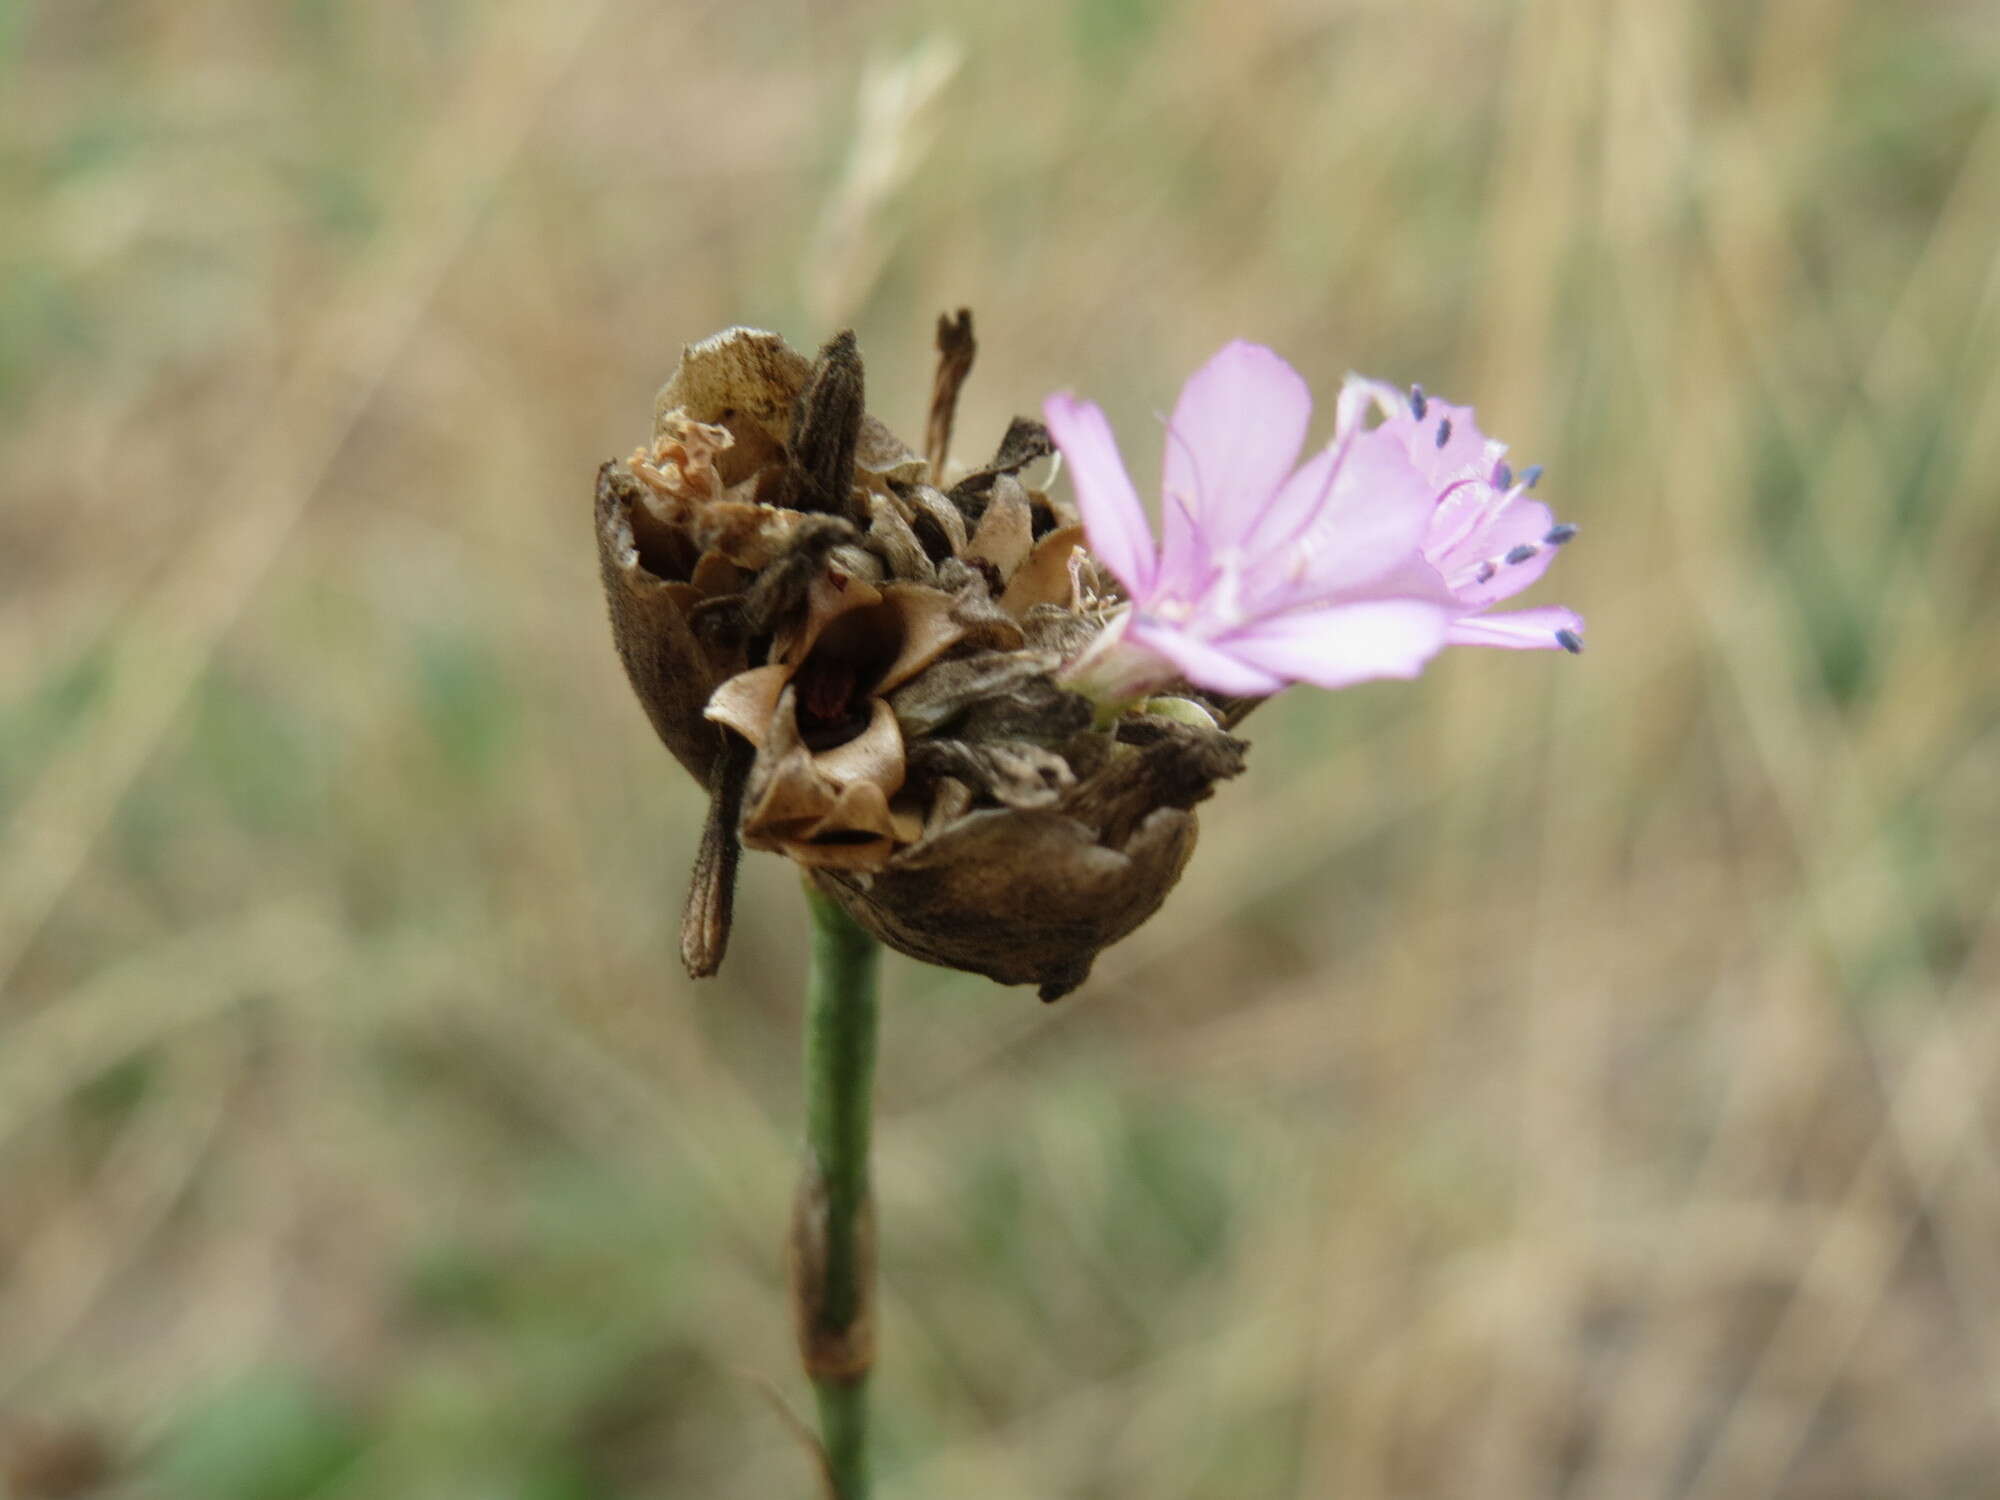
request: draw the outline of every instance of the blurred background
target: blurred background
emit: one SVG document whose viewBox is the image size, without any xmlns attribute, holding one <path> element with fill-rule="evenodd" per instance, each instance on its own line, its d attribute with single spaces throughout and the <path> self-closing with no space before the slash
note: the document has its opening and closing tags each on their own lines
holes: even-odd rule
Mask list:
<svg viewBox="0 0 2000 1500">
<path fill-rule="evenodd" d="M 742 321 L 809 345 L 856 325 L 877 415 L 919 436 L 940 309 L 973 306 L 982 348 L 958 424 L 963 457 L 1064 385 L 1105 402 L 1147 488 L 1157 425 L 1187 373 L 1230 336 L 1273 343 L 1328 397 L 1351 367 L 1472 402 L 1584 536 L 1532 597 L 1587 614 L 1588 655 L 1452 652 L 1420 682 L 1286 696 L 1251 718 L 1252 770 L 1205 809 L 1203 847 L 1170 905 L 1065 1002 L 889 961 L 878 1143 L 885 1302 L 878 1471 L 884 1497 L 1695 1499 L 2000 1495 L 2000 12 L 1987 0 L 1541 0 L 768 4 L 427 0 L 8 0 L 0 16 L 0 1488 L 13 1495 L 373 1500 L 810 1496 L 779 1252 L 795 1162 L 802 913 L 789 869 L 753 855 L 725 973 L 697 988 L 679 973 L 675 924 L 703 804 L 646 727 L 609 647 L 588 520 L 594 467 L 637 444 L 681 343 Z"/>
</svg>

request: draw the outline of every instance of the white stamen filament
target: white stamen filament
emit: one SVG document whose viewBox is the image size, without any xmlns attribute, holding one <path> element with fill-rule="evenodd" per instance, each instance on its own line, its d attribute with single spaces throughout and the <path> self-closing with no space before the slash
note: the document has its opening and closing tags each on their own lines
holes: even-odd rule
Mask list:
<svg viewBox="0 0 2000 1500">
<path fill-rule="evenodd" d="M 1468 507 L 1456 530 L 1443 543 L 1428 543 L 1425 548 L 1426 554 L 1434 560 L 1441 558 L 1477 534 L 1491 527 L 1516 497 L 1525 492 L 1526 486 L 1518 481 L 1504 492 L 1495 491 L 1478 503 Z M 1435 503 L 1439 505 L 1458 487 L 1483 482 L 1473 478 L 1458 480 L 1439 494 Z"/>
</svg>

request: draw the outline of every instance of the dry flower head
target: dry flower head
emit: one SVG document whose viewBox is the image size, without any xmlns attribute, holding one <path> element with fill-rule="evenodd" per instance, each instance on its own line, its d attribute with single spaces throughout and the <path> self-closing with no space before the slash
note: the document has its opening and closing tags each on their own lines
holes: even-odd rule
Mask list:
<svg viewBox="0 0 2000 1500">
<path fill-rule="evenodd" d="M 863 370 L 851 333 L 838 336 L 810 361 L 773 334 L 735 328 L 689 347 L 658 399 L 650 442 L 599 473 L 596 521 L 614 636 L 632 684 L 662 740 L 709 792 L 712 804 L 683 928 L 683 955 L 692 973 L 714 972 L 727 941 L 736 844 L 787 854 L 879 939 L 911 955 L 1060 995 L 1081 982 L 1096 954 L 1156 911 L 1193 849 L 1195 804 L 1242 765 L 1243 746 L 1214 725 L 1220 703 L 1179 716 L 1134 711 L 1109 722 L 1056 675 L 1101 629 L 1118 590 L 1085 550 L 1076 517 L 1024 476 L 1053 451 L 1040 422 L 1016 420 L 991 461 L 948 479 L 950 414 L 974 353 L 969 314 L 940 321 L 940 372 L 921 458 L 863 408 Z"/>
</svg>

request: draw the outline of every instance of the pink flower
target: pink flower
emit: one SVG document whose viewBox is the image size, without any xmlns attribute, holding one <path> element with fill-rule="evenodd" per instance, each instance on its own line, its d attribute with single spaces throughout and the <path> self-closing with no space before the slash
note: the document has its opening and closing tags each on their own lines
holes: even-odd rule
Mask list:
<svg viewBox="0 0 2000 1500">
<path fill-rule="evenodd" d="M 1331 442 L 1299 466 L 1313 402 L 1302 377 L 1267 348 L 1239 341 L 1225 347 L 1186 382 L 1168 427 L 1163 474 L 1163 536 L 1158 546 L 1102 411 L 1062 393 L 1044 403 L 1048 429 L 1071 469 L 1090 550 L 1122 584 L 1130 603 L 1067 674 L 1104 698 L 1128 701 L 1180 677 L 1221 694 L 1262 697 L 1296 681 L 1332 688 L 1383 677 L 1412 678 L 1448 642 L 1580 647 L 1580 620 L 1565 610 L 1485 616 L 1486 607 L 1531 582 L 1573 530 L 1554 527 L 1544 506 L 1520 497 L 1536 476 L 1504 473 L 1503 447 L 1480 436 L 1469 412 L 1351 377 L 1341 394 Z M 1385 411 L 1381 425 L 1367 426 L 1370 407 Z"/>
<path fill-rule="evenodd" d="M 1414 577 L 1454 613 L 1446 641 L 1457 644 L 1581 651 L 1583 622 L 1572 610 L 1552 605 L 1490 614 L 1491 606 L 1524 590 L 1542 576 L 1560 548 L 1576 536 L 1576 526 L 1557 523 L 1546 505 L 1526 497 L 1542 477 L 1539 465 L 1516 474 L 1505 460 L 1506 445 L 1485 437 L 1476 425 L 1472 408 L 1444 403 L 1413 386 L 1407 395 L 1381 383 L 1350 377 L 1341 402 L 1365 398 L 1384 418 L 1368 435 L 1369 440 L 1394 444 L 1423 479 L 1432 497 L 1421 554 L 1429 572 Z"/>
</svg>

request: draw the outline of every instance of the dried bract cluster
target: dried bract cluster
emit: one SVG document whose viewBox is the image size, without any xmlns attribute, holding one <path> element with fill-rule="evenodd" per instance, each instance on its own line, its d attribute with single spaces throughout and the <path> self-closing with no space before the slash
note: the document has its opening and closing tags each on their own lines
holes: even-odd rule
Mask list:
<svg viewBox="0 0 2000 1500">
<path fill-rule="evenodd" d="M 924 458 L 864 411 L 863 370 L 851 333 L 838 336 L 810 361 L 770 333 L 735 328 L 689 347 L 658 399 L 651 441 L 597 479 L 597 535 L 614 636 L 631 683 L 664 743 L 709 792 L 712 804 L 682 934 L 689 970 L 709 974 L 723 956 L 738 843 L 789 855 L 878 938 L 915 957 L 1062 994 L 1081 982 L 1097 952 L 1151 915 L 1176 880 L 1195 841 L 1193 806 L 1242 765 L 1243 748 L 1191 701 L 1173 715 L 1136 712 L 1102 724 L 1092 701 L 1062 686 L 1056 674 L 1100 633 L 1119 593 L 1084 549 L 1076 520 L 1024 477 L 1053 451 L 1040 423 L 1016 421 L 990 463 L 949 478 L 942 472 L 952 398 L 972 361 L 969 318 L 940 323 L 942 415 L 934 402 Z"/>
</svg>

